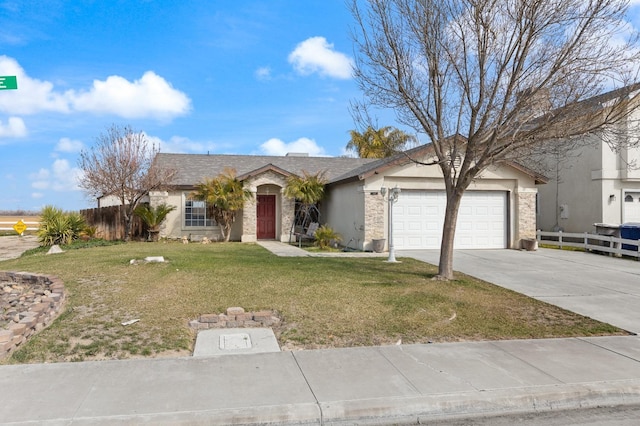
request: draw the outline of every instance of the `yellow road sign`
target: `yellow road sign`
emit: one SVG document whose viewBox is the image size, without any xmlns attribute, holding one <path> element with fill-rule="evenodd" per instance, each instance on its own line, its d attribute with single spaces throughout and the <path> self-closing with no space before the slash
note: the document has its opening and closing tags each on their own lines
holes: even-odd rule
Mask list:
<svg viewBox="0 0 640 426">
<path fill-rule="evenodd" d="M 27 229 L 27 225 L 21 220 L 20 220 L 15 224 L 14 223 L 13 228 L 18 234 L 22 235 L 25 230 Z"/>
</svg>

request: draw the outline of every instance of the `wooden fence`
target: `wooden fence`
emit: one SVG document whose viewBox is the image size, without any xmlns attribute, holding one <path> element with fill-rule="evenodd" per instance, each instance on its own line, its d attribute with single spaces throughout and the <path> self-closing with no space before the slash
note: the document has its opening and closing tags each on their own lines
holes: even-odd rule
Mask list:
<svg viewBox="0 0 640 426">
<path fill-rule="evenodd" d="M 625 239 L 617 237 L 586 233 L 545 232 L 541 231 L 537 231 L 537 239 L 540 244 L 546 244 L 561 247 L 570 247 L 583 248 L 584 250 L 612 254 L 619 256 L 625 256 L 636 257 L 640 261 L 640 240 L 635 240 Z"/>
<path fill-rule="evenodd" d="M 96 236 L 107 240 L 120 240 L 124 239 L 124 223 L 123 206 L 111 206 L 107 207 L 81 210 L 80 213 L 85 219 L 87 225 L 97 228 Z M 140 217 L 134 216 L 131 225 L 131 238 L 134 239 L 144 238 L 146 234 L 146 229 Z"/>
</svg>

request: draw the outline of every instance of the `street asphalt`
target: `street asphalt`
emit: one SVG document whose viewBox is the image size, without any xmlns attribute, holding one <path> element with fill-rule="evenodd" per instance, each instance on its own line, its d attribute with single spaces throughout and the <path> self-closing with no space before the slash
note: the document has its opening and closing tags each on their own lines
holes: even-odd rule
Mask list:
<svg viewBox="0 0 640 426">
<path fill-rule="evenodd" d="M 640 337 L 630 336 L 451 343 L 223 355 L 200 353 L 198 357 L 0 366 L 0 387 L 2 391 L 1 424 L 83 425 L 88 424 L 243 424 L 423 424 L 445 419 L 527 412 L 545 412 L 577 408 L 640 404 Z M 536 252 L 505 250 L 455 252 L 455 269 L 565 307 L 632 331 L 640 330 L 639 314 L 631 309 L 640 300 L 640 262 L 582 253 L 542 249 Z M 433 262 L 438 252 L 397 252 L 397 258 L 412 257 Z M 297 247 L 278 246 L 279 254 L 295 255 Z M 233 345 L 239 345 L 234 336 L 227 336 Z"/>
</svg>

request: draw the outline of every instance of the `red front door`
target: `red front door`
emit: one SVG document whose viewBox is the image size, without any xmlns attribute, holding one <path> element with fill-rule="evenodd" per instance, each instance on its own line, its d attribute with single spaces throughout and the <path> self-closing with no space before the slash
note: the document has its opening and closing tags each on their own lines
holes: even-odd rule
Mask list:
<svg viewBox="0 0 640 426">
<path fill-rule="evenodd" d="M 275 239 L 276 235 L 276 202 L 275 195 L 257 195 L 257 239 Z"/>
</svg>

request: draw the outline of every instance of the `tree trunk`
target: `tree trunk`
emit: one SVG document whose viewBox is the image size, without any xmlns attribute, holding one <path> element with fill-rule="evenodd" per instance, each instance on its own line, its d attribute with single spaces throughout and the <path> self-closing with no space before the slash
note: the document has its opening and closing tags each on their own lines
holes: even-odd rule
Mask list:
<svg viewBox="0 0 640 426">
<path fill-rule="evenodd" d="M 453 271 L 453 258 L 454 240 L 457 220 L 459 208 L 462 196 L 462 193 L 459 194 L 454 188 L 447 191 L 447 200 L 441 244 L 438 276 L 434 278 L 441 280 L 450 280 L 454 278 Z"/>
<path fill-rule="evenodd" d="M 124 241 L 130 241 L 131 228 L 132 220 L 132 215 L 128 213 L 127 214 L 126 207 L 125 205 L 124 216 Z"/>
<path fill-rule="evenodd" d="M 225 242 L 229 242 L 230 241 L 230 237 L 231 225 L 232 224 L 226 223 L 225 224 L 221 226 L 221 232 Z"/>
</svg>

